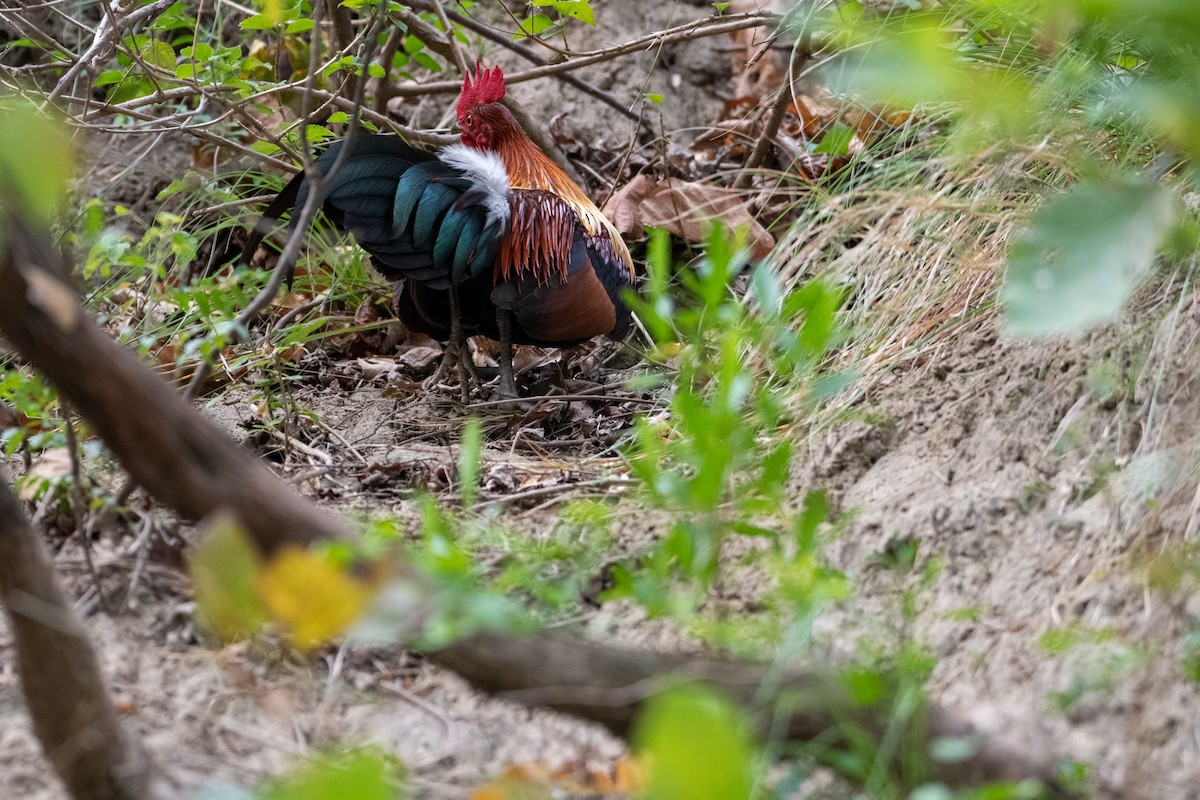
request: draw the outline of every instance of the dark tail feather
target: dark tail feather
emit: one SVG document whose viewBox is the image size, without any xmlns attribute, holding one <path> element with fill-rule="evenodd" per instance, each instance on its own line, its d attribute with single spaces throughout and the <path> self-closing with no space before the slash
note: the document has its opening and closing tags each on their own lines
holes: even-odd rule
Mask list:
<svg viewBox="0 0 1200 800">
<path fill-rule="evenodd" d="M 243 248 L 230 247 L 216 262 L 218 267 L 235 260 L 239 264 L 248 264 L 266 236 L 270 233 L 283 214 L 294 208 L 305 175 L 303 172 L 296 174 L 262 213 Z"/>
</svg>

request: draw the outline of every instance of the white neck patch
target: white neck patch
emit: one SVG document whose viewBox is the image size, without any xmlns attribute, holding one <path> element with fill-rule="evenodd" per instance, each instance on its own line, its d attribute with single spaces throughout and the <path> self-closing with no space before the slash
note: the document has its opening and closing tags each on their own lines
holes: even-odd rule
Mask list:
<svg viewBox="0 0 1200 800">
<path fill-rule="evenodd" d="M 446 147 L 437 154 L 438 158 L 447 165 L 463 172 L 472 181 L 473 189 L 482 193 L 485 197 L 484 204 L 488 211 L 488 223 L 497 223 L 503 228 L 507 226 L 510 213 L 508 201 L 508 195 L 510 187 L 506 169 L 501 159 L 492 152 L 481 151 L 463 144 L 457 144 Z"/>
</svg>

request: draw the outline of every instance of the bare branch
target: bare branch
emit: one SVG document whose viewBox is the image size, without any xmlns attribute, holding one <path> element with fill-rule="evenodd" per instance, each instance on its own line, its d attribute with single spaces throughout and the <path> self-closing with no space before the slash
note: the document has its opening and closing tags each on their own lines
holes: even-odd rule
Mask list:
<svg viewBox="0 0 1200 800">
<path fill-rule="evenodd" d="M 516 53 L 526 60 L 538 65 L 548 65 L 549 60 L 522 43 L 513 41 L 510 36 L 478 21 L 473 17 L 448 10 L 447 15 L 450 19 L 486 39 Z M 642 117 L 635 113 L 625 104 L 590 82 L 569 73 L 561 73 L 555 76 L 559 80 L 600 101 L 624 116 L 639 123 Z M 434 0 L 418 0 L 414 5 L 423 6 Z"/>
<path fill-rule="evenodd" d="M 779 20 L 779 15 L 768 12 L 756 11 L 743 14 L 705 18 L 641 37 L 622 44 L 603 49 L 576 54 L 570 59 L 560 63 L 548 64 L 505 76 L 506 84 L 512 84 L 560 74 L 585 66 L 610 60 L 636 52 L 668 44 L 719 35 L 742 29 L 756 27 Z M 450 81 L 396 87 L 396 95 L 409 96 L 442 93 L 453 93 L 459 91 L 460 84 Z"/>
<path fill-rule="evenodd" d="M 105 4 L 106 15 L 97 28 L 95 37 L 88 49 L 68 70 L 58 82 L 47 98 L 50 104 L 56 103 L 83 71 L 95 71 L 96 65 L 111 58 L 122 35 L 144 22 L 157 16 L 174 4 L 175 0 L 159 0 L 136 9 L 137 0 L 115 0 L 111 6 Z"/>
<path fill-rule="evenodd" d="M 433 0 L 434 10 L 445 31 L 453 56 L 453 60 L 462 75 L 471 72 L 470 64 L 463 53 L 456 38 L 453 33 L 453 29 L 447 17 L 447 13 L 440 0 Z"/>
</svg>

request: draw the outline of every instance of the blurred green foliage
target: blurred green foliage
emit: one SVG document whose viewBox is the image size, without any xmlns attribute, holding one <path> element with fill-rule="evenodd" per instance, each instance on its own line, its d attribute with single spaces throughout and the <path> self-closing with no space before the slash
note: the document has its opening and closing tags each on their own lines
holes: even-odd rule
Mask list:
<svg viewBox="0 0 1200 800">
<path fill-rule="evenodd" d="M 941 129 L 952 152 L 975 159 L 982 153 L 1055 151 L 1053 161 L 1086 178 L 1033 215 L 1027 232 L 1015 242 L 1002 297 L 1008 328 L 1019 335 L 1043 335 L 1078 331 L 1114 320 L 1126 301 L 1148 275 L 1156 253 L 1166 244 L 1194 251 L 1198 237 L 1194 220 L 1183 218 L 1158 179 L 1174 159 L 1185 165 L 1184 188 L 1195 185 L 1194 161 L 1200 154 L 1200 15 L 1193 0 L 964 0 L 901 4 L 884 13 L 853 0 L 833 3 L 799 2 L 786 20 L 795 35 L 830 43 L 835 53 L 819 71 L 828 86 L 883 106 L 915 108 Z M 1154 153 L 1167 153 L 1168 163 L 1147 168 Z"/>
</svg>

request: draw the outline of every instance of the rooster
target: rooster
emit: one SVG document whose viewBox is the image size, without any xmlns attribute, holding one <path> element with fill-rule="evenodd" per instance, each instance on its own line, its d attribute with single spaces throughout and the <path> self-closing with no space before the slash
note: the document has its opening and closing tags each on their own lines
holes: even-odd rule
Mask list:
<svg viewBox="0 0 1200 800">
<path fill-rule="evenodd" d="M 448 344 L 442 368 L 456 361 L 465 398 L 467 371 L 473 369 L 465 347 L 465 336 L 481 334 L 500 342 L 498 395 L 518 397 L 512 363 L 512 345 L 572 346 L 603 334 L 618 339 L 626 334 L 632 318 L 620 295 L 633 282 L 633 260 L 620 235 L 578 185 L 537 147 L 502 103 L 506 85 L 500 67 L 485 70 L 477 63 L 475 75 L 466 74 L 456 109 L 462 142 L 433 153 L 411 147 L 393 135 L 361 135 L 331 145 L 313 163 L 318 174 L 327 176 L 323 209 L 336 224 L 349 231 L 383 277 L 403 283 L 398 302 L 401 322 Z M 303 172 L 292 180 L 267 209 L 241 255 L 247 261 L 271 225 L 290 209 L 303 207 L 313 186 Z"/>
</svg>

